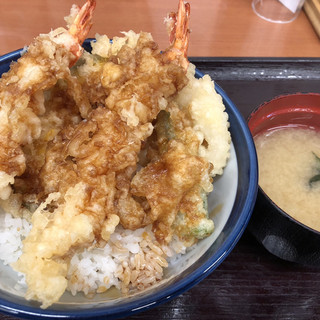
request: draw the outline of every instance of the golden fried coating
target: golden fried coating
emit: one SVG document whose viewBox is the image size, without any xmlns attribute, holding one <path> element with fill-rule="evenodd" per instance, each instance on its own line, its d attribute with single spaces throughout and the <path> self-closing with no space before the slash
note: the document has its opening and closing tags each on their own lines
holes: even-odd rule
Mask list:
<svg viewBox="0 0 320 320">
<path fill-rule="evenodd" d="M 28 143 L 25 147 L 28 169 L 16 181 L 15 196 L 20 193 L 25 200 L 30 199 L 30 192 L 34 192 L 38 202 L 42 203 L 32 216 L 33 229 L 25 241 L 24 252 L 14 267 L 25 273 L 28 285 L 28 297 L 42 301 L 44 308 L 58 299 L 66 288 L 65 276 L 67 263 L 71 253 L 78 248 L 90 246 L 94 242 L 107 241 L 119 222 L 126 228 L 135 229 L 154 222 L 155 230 L 163 224 L 170 228 L 177 213 L 177 205 L 182 196 L 195 183 L 199 183 L 208 172 L 209 164 L 198 157 L 185 155 L 183 147 L 174 148 L 159 162 L 152 162 L 137 174 L 139 155 L 144 144 L 153 131 L 153 122 L 161 110 L 166 108 L 171 99 L 187 82 L 184 70 L 176 64 L 164 59 L 150 36 L 142 33 L 133 47 L 125 44 L 108 58 L 98 58 L 95 66 L 92 62 L 97 57 L 91 57 L 87 54 L 85 62 L 72 72 L 77 80 L 68 75 L 62 83 L 51 82 L 55 87 L 49 91 L 49 97 L 46 101 L 47 107 L 43 112 L 47 117 L 39 121 L 43 128 L 34 139 L 34 144 Z M 141 200 L 147 191 L 153 168 L 160 165 L 168 168 L 169 175 L 160 175 L 151 197 Z M 155 197 L 162 197 L 161 192 L 168 197 L 160 209 L 155 209 Z M 90 110 L 83 108 L 82 94 L 87 95 L 92 106 Z M 162 231 L 154 232 L 160 241 L 168 241 L 170 231 L 164 235 Z M 173 200 L 170 192 L 178 193 L 178 198 L 172 202 L 170 210 L 165 210 L 165 205 Z M 46 290 L 46 284 L 56 282 L 56 287 L 53 292 Z M 169 193 L 164 191 L 166 182 L 170 184 L 172 189 Z M 193 171 L 187 176 L 176 186 L 180 176 Z M 30 189 L 25 187 L 32 181 L 34 187 Z M 141 191 L 135 191 L 140 183 Z M 85 72 L 86 67 L 94 72 Z M 80 85 L 82 90 L 74 90 Z M 197 170 L 189 170 L 195 166 Z M 55 117 L 61 120 L 55 122 Z M 131 184 L 132 178 L 136 184 Z"/>
<path fill-rule="evenodd" d="M 65 46 L 57 44 L 53 41 L 53 34 L 39 36 L 35 39 L 21 59 L 12 64 L 10 71 L 2 76 L 0 84 L 0 172 L 13 178 L 21 175 L 25 172 L 26 166 L 26 156 L 22 149 L 23 146 L 30 145 L 36 140 L 41 137 L 42 131 L 41 118 L 45 112 L 45 105 L 44 90 L 52 88 L 60 78 L 68 82 L 71 94 L 76 97 L 76 101 L 81 102 L 77 105 L 81 113 L 85 114 L 90 106 L 86 97 L 81 95 L 81 91 L 75 80 L 70 75 L 69 63 L 73 56 Z M 6 186 L 0 189 L 0 198 L 7 199 L 11 192 L 6 192 Z"/>
<path fill-rule="evenodd" d="M 127 75 L 117 85 L 106 88 L 105 93 L 104 106 L 100 91 L 97 98 L 101 101 L 94 101 L 94 95 L 89 96 L 93 105 L 99 105 L 85 120 L 74 126 L 69 126 L 60 132 L 50 144 L 46 153 L 46 161 L 40 173 L 41 187 L 43 191 L 42 197 L 57 191 L 63 194 L 72 186 L 81 181 L 102 198 L 105 193 L 100 186 L 100 178 L 114 172 L 117 183 L 115 194 L 116 205 L 109 213 L 115 212 L 119 215 L 121 224 L 130 229 L 135 229 L 145 225 L 151 220 L 146 218 L 147 214 L 138 201 L 132 197 L 130 189 L 130 182 L 135 172 L 142 144 L 151 134 L 153 130 L 152 122 L 162 108 L 168 105 L 167 99 L 175 94 L 186 82 L 185 71 L 175 64 L 164 61 L 156 45 L 145 33 L 141 34 L 134 49 L 124 45 L 119 51 L 117 56 L 112 55 L 111 60 L 118 61 L 118 65 L 107 60 L 104 65 L 100 65 L 100 81 L 105 85 L 106 70 L 113 71 L 115 65 L 119 66 L 119 71 Z M 95 212 L 98 228 L 108 214 L 105 209 L 106 204 L 98 201 L 97 196 L 93 199 L 104 209 Z M 78 71 L 79 78 L 84 88 L 88 90 L 93 81 L 90 77 L 84 80 Z M 135 68 L 128 61 L 134 62 Z M 128 67 L 131 71 L 128 78 Z M 135 122 L 131 119 L 139 119 Z M 95 231 L 98 235 L 100 230 Z"/>
<path fill-rule="evenodd" d="M 208 173 L 210 167 L 209 163 L 198 156 L 194 156 L 189 153 L 185 145 L 174 140 L 170 142 L 168 149 L 159 160 L 152 162 L 136 174 L 132 180 L 131 187 L 131 193 L 135 196 L 142 197 L 146 199 L 150 207 L 147 214 L 150 221 L 154 222 L 153 227 L 156 237 L 159 241 L 169 243 L 171 239 L 172 233 L 171 227 L 178 212 L 181 201 L 186 194 L 198 184 L 207 191 L 211 191 L 211 180 Z"/>
<path fill-rule="evenodd" d="M 70 61 L 74 61 L 74 56 L 50 35 L 38 37 L 28 51 L 0 81 L 0 198 L 5 209 L 12 207 L 15 214 L 29 213 L 33 227 L 24 244 L 23 253 L 14 267 L 19 271 L 25 273 L 28 286 L 27 298 L 39 300 L 44 308 L 57 301 L 66 289 L 67 283 L 66 278 L 69 261 L 75 251 L 105 244 L 118 224 L 132 230 L 152 224 L 154 234 L 159 243 L 167 245 L 175 234 L 190 244 L 210 234 L 213 229 L 213 222 L 207 217 L 206 196 L 212 189 L 212 174 L 214 164 L 199 154 L 199 150 L 205 151 L 210 142 L 197 126 L 195 119 L 206 115 L 206 106 L 198 102 L 196 97 L 185 103 L 179 94 L 186 88 L 188 97 L 198 85 L 190 68 L 189 73 L 175 61 L 169 60 L 167 55 L 161 53 L 150 34 L 128 32 L 121 38 L 114 38 L 111 44 L 106 37 L 98 36 L 91 53 L 85 52 L 79 62 L 70 70 Z M 228 156 L 223 154 L 222 163 Z"/>
</svg>

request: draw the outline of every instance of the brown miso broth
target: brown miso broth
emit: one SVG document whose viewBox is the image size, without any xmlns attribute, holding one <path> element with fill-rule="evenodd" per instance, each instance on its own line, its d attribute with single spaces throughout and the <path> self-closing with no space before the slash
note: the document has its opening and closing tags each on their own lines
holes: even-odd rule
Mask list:
<svg viewBox="0 0 320 320">
<path fill-rule="evenodd" d="M 283 127 L 264 132 L 254 137 L 258 157 L 259 173 L 259 185 L 268 196 L 284 211 L 295 219 L 308 226 L 320 232 L 320 132 L 302 127 Z"/>
</svg>

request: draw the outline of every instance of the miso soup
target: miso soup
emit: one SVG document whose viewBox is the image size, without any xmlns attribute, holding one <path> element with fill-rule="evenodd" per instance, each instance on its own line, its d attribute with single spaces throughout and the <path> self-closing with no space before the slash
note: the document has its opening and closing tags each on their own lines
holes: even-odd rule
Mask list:
<svg viewBox="0 0 320 320">
<path fill-rule="evenodd" d="M 284 211 L 295 219 L 308 226 L 316 230 L 320 231 L 320 132 L 302 127 L 286 127 L 264 132 L 256 136 L 254 139 L 257 151 L 259 170 L 259 185 L 268 196 Z"/>
</svg>

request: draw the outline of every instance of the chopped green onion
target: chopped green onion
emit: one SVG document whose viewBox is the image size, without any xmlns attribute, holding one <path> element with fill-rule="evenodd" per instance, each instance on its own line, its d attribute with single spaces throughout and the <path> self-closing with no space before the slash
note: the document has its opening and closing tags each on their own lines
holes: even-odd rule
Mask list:
<svg viewBox="0 0 320 320">
<path fill-rule="evenodd" d="M 310 177 L 309 184 L 311 187 L 312 185 L 312 184 L 320 181 L 320 174 L 318 174 L 314 176 L 311 178 Z"/>
<path fill-rule="evenodd" d="M 318 165 L 319 165 L 319 167 L 317 168 L 316 168 L 318 173 L 319 174 L 317 174 L 309 179 L 309 186 L 312 187 L 312 184 L 320 181 L 320 162 L 320 157 L 318 156 L 313 152 L 313 156 L 314 155 Z"/>
</svg>

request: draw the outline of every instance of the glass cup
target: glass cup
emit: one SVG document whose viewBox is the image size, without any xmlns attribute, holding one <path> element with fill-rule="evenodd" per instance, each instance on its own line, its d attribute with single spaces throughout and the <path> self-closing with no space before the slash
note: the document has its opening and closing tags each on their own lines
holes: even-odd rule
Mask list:
<svg viewBox="0 0 320 320">
<path fill-rule="evenodd" d="M 260 17 L 270 22 L 279 23 L 288 23 L 294 20 L 298 16 L 305 1 L 306 0 L 252 0 L 252 7 L 255 13 Z"/>
</svg>

